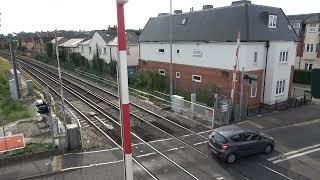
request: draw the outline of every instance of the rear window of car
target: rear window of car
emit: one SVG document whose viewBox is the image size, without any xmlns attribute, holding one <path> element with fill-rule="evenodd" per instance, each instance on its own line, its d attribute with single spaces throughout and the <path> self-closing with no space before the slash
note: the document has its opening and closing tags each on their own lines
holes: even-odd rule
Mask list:
<svg viewBox="0 0 320 180">
<path fill-rule="evenodd" d="M 212 134 L 212 137 L 216 142 L 221 143 L 226 143 L 227 141 L 227 139 L 225 137 L 218 133 L 214 131 Z"/>
</svg>

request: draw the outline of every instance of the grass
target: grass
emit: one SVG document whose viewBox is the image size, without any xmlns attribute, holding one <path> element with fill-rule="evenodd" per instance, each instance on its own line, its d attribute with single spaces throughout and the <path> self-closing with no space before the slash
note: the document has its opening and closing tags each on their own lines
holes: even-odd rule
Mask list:
<svg viewBox="0 0 320 180">
<path fill-rule="evenodd" d="M 0 124 L 4 124 L 7 122 L 11 122 L 19 119 L 31 117 L 31 113 L 29 111 L 28 107 L 22 102 L 18 102 L 11 100 L 10 96 L 9 87 L 9 73 L 11 66 L 9 62 L 4 59 L 4 58 L 0 57 Z"/>
<path fill-rule="evenodd" d="M 20 155 L 31 154 L 43 152 L 50 151 L 52 150 L 52 144 L 30 144 L 28 145 L 24 148 L 23 149 L 15 150 L 11 152 L 10 156 L 16 156 Z"/>
</svg>

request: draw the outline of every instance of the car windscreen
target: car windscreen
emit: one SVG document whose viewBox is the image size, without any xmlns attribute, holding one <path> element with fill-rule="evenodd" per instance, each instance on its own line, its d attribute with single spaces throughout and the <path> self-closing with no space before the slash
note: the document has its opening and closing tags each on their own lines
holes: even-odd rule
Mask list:
<svg viewBox="0 0 320 180">
<path fill-rule="evenodd" d="M 216 140 L 215 141 L 215 142 L 220 143 L 222 144 L 227 142 L 227 139 L 225 137 L 218 133 L 214 131 L 211 135 L 212 135 L 212 139 Z"/>
</svg>

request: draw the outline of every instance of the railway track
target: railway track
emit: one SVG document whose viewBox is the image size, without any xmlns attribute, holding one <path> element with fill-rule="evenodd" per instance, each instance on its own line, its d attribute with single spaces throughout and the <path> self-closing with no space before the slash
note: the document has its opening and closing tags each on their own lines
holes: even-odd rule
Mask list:
<svg viewBox="0 0 320 180">
<path fill-rule="evenodd" d="M 197 153 L 201 156 L 212 158 L 212 155 L 200 150 L 192 144 L 186 142 L 183 138 L 184 135 L 192 136 L 201 140 L 205 140 L 207 138 L 198 133 L 203 130 L 208 130 L 208 128 L 204 126 L 199 126 L 191 128 L 180 122 L 178 123 L 174 121 L 170 120 L 152 112 L 151 111 L 136 104 L 132 103 L 131 106 L 131 114 L 133 131 L 132 135 L 133 139 L 133 143 L 143 143 L 169 161 L 176 167 L 181 170 L 193 179 L 199 179 L 194 175 L 148 143 L 160 139 L 170 138 L 174 140 L 173 142 L 177 144 L 181 144 Z M 90 106 L 90 111 L 95 110 L 96 114 L 95 119 L 90 119 L 87 117 L 91 122 L 90 124 L 100 129 L 100 132 L 104 132 L 111 140 L 114 143 L 120 147 L 121 143 L 120 126 L 118 114 L 119 107 L 117 101 L 117 94 L 112 93 L 67 73 L 63 73 L 64 87 L 69 93 L 73 94 L 72 98 L 75 102 L 77 98 L 82 100 L 81 101 Z M 57 75 L 54 75 L 55 69 L 46 65 L 33 62 L 28 59 L 19 59 L 18 64 L 24 69 L 35 76 L 46 76 L 41 79 L 46 79 L 45 81 L 58 83 Z M 146 168 L 145 170 L 152 175 Z"/>
</svg>

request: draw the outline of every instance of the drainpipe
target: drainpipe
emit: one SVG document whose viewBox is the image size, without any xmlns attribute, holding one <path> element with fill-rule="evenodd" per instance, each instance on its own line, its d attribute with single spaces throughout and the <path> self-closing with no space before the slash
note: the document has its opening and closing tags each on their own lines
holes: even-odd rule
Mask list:
<svg viewBox="0 0 320 180">
<path fill-rule="evenodd" d="M 266 57 L 265 61 L 264 76 L 263 89 L 262 104 L 264 103 L 265 98 L 265 94 L 266 86 L 265 88 L 266 84 L 266 76 L 267 70 L 268 56 L 269 48 L 270 46 L 269 41 L 266 41 L 265 45 L 266 49 Z"/>
</svg>

